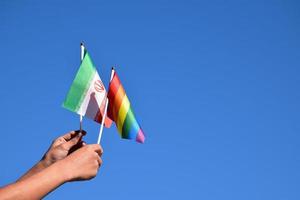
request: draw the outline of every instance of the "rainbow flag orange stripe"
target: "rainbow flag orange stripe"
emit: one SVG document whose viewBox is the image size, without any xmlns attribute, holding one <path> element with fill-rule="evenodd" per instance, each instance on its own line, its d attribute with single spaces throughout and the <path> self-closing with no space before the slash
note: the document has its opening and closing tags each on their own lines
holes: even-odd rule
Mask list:
<svg viewBox="0 0 300 200">
<path fill-rule="evenodd" d="M 129 101 L 127 96 L 118 76 L 115 72 L 109 86 L 108 96 L 109 100 L 108 111 L 108 117 L 112 119 L 116 124 L 118 131 L 120 134 L 122 138 L 129 139 L 135 139 L 137 142 L 144 143 L 145 139 L 144 133 L 143 132 L 135 117 Z"/>
</svg>

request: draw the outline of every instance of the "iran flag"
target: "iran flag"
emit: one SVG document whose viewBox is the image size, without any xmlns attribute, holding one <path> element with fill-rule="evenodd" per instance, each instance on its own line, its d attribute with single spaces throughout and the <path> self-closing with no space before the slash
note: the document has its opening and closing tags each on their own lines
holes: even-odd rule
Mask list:
<svg viewBox="0 0 300 200">
<path fill-rule="evenodd" d="M 85 116 L 101 124 L 103 113 L 104 115 L 105 104 L 107 96 L 106 90 L 95 67 L 94 66 L 88 52 L 85 52 L 85 54 L 79 69 L 73 82 L 66 98 L 62 106 L 67 109 L 80 115 Z M 109 128 L 113 122 L 110 118 L 106 117 L 104 122 L 104 126 Z"/>
</svg>

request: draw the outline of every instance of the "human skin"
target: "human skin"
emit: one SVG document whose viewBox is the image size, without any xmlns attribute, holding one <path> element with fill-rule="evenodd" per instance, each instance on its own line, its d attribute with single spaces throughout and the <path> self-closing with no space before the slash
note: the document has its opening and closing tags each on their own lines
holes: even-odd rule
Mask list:
<svg viewBox="0 0 300 200">
<path fill-rule="evenodd" d="M 33 170 L 30 170 L 29 172 L 16 182 L 1 188 L 0 189 L 0 200 L 37 200 L 42 198 L 55 189 L 61 185 L 67 182 L 73 181 L 88 180 L 95 177 L 102 163 L 101 156 L 103 152 L 101 146 L 97 144 L 85 145 L 78 148 L 70 154 L 70 149 L 75 146 L 69 143 L 74 137 L 66 137 L 71 139 L 66 139 L 66 141 L 60 140 L 59 145 L 67 143 L 68 145 L 63 145 L 65 151 L 69 148 L 69 150 L 64 158 L 58 156 L 57 159 L 52 160 L 51 164 L 46 167 L 42 169 L 41 165 Z M 44 157 L 47 157 L 48 152 L 49 157 L 54 151 L 50 151 L 52 146 L 48 150 Z M 75 140 L 77 140 L 77 145 L 79 140 L 78 138 L 73 141 L 75 145 Z M 55 153 L 55 155 L 65 155 L 64 153 L 58 154 Z M 58 152 L 64 152 L 59 150 Z"/>
<path fill-rule="evenodd" d="M 38 172 L 39 172 L 48 167 L 52 164 L 66 157 L 71 153 L 85 144 L 82 140 L 82 137 L 86 135 L 86 131 L 82 130 L 83 131 L 76 130 L 78 131 L 71 131 L 55 139 L 52 143 L 49 148 L 40 161 L 36 164 L 19 179 L 18 181 L 22 180 L 29 177 Z"/>
</svg>

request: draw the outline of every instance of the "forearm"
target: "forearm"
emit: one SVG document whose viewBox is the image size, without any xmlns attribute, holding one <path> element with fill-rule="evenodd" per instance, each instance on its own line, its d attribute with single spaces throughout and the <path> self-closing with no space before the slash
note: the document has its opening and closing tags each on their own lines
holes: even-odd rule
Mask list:
<svg viewBox="0 0 300 200">
<path fill-rule="evenodd" d="M 40 161 L 29 170 L 23 175 L 20 177 L 18 181 L 24 180 L 25 179 L 41 171 L 51 165 L 49 163 L 48 164 L 46 160 L 43 159 Z"/>
<path fill-rule="evenodd" d="M 0 200 L 37 200 L 42 198 L 62 184 L 66 182 L 68 179 L 63 166 L 62 167 L 63 163 L 58 162 L 45 169 L 27 178 L 14 183 L 0 189 Z"/>
</svg>

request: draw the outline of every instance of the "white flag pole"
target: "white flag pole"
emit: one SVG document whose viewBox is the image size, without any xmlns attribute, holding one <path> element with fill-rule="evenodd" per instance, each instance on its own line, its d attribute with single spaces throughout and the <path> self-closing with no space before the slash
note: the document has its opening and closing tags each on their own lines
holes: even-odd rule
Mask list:
<svg viewBox="0 0 300 200">
<path fill-rule="evenodd" d="M 106 100 L 104 113 L 102 119 L 101 125 L 98 137 L 97 144 L 100 144 L 101 139 L 104 125 L 106 116 L 107 114 L 107 110 L 109 102 L 108 97 L 106 97 Z M 110 83 L 112 79 L 115 71 L 114 72 L 114 68 L 112 68 L 110 80 Z"/>
<path fill-rule="evenodd" d="M 104 113 L 102 117 L 102 120 L 100 129 L 98 137 L 97 144 L 100 144 L 101 139 L 104 125 L 107 112 L 107 109 L 109 101 L 107 97 L 106 100 Z"/>
<path fill-rule="evenodd" d="M 84 50 L 85 48 L 83 42 L 81 42 L 80 47 L 81 50 L 80 55 L 81 63 L 84 57 Z M 83 117 L 80 113 L 80 132 L 82 132 L 82 125 Z"/>
</svg>

